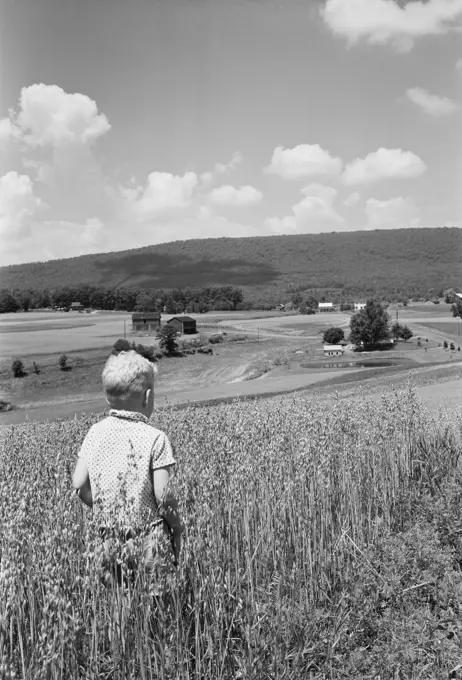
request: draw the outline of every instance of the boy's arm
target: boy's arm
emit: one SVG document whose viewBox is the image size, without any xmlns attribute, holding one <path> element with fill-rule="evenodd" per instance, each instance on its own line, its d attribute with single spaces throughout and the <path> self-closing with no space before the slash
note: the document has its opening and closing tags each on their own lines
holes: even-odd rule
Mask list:
<svg viewBox="0 0 462 680">
<path fill-rule="evenodd" d="M 173 547 L 176 561 L 178 561 L 181 545 L 181 536 L 184 530 L 178 510 L 178 504 L 176 498 L 171 492 L 168 487 L 170 476 L 169 467 L 161 467 L 153 470 L 153 481 L 154 491 L 160 514 L 168 525 L 172 533 Z"/>
<path fill-rule="evenodd" d="M 79 458 L 74 471 L 72 480 L 73 486 L 76 490 L 77 494 L 84 504 L 91 508 L 93 504 L 92 494 L 89 475 L 88 467 L 85 459 Z"/>
</svg>

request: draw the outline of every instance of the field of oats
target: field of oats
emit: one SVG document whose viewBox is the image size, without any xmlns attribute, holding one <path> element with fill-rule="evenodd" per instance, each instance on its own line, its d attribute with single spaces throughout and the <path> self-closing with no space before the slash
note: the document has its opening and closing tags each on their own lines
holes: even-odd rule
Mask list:
<svg viewBox="0 0 462 680">
<path fill-rule="evenodd" d="M 462 413 L 426 411 L 411 388 L 376 400 L 339 401 L 328 407 L 296 395 L 209 407 L 193 406 L 183 410 L 167 409 L 155 415 L 155 424 L 170 435 L 178 462 L 174 483 L 187 531 L 178 571 L 160 557 L 151 582 L 140 566 L 119 553 L 127 579 L 124 588 L 112 584 L 99 564 L 99 539 L 89 511 L 72 494 L 70 479 L 80 443 L 96 417 L 12 426 L 1 431 L 0 466 L 0 677 L 5 680 L 109 679 L 286 680 L 340 678 L 460 678 L 462 651 L 462 565 L 461 473 Z"/>
</svg>

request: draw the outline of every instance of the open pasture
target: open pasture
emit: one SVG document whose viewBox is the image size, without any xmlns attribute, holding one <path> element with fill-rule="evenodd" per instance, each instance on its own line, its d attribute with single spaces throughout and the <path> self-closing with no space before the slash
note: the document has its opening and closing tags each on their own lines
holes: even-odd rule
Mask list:
<svg viewBox="0 0 462 680">
<path fill-rule="evenodd" d="M 104 586 L 96 557 L 99 539 L 89 511 L 84 509 L 71 491 L 70 477 L 83 436 L 98 416 L 44 424 L 31 423 L 3 430 L 0 471 L 10 484 L 0 486 L 0 623 L 1 673 L 4 678 L 133 679 L 280 680 L 398 677 L 428 680 L 447 677 L 460 662 L 460 617 L 457 605 L 462 587 L 462 545 L 452 536 L 459 525 L 461 414 L 427 411 L 412 390 L 375 400 L 338 401 L 329 406 L 293 395 L 262 401 L 165 410 L 156 414 L 155 424 L 170 435 L 178 463 L 174 484 L 187 531 L 179 570 L 173 575 L 168 562 L 158 561 L 157 578 L 171 583 L 171 596 L 159 601 L 150 596 L 148 579 L 139 566 L 135 580 L 126 593 Z"/>
<path fill-rule="evenodd" d="M 462 323 L 456 319 L 446 320 L 419 321 L 419 325 L 437 331 L 443 334 L 453 336 L 461 338 L 460 333 L 462 333 Z"/>
</svg>

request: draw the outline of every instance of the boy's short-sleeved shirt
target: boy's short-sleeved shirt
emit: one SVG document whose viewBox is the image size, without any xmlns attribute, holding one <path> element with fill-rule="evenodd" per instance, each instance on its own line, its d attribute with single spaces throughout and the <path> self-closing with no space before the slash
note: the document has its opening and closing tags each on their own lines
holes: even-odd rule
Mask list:
<svg viewBox="0 0 462 680">
<path fill-rule="evenodd" d="M 152 472 L 156 469 L 171 466 L 176 464 L 170 442 L 165 433 L 150 425 L 147 418 L 140 413 L 111 409 L 108 417 L 91 427 L 85 438 L 78 456 L 87 462 L 92 492 L 94 510 L 98 515 L 101 524 L 108 526 L 120 525 L 132 528 L 143 528 L 148 523 L 162 521 L 153 488 Z"/>
</svg>

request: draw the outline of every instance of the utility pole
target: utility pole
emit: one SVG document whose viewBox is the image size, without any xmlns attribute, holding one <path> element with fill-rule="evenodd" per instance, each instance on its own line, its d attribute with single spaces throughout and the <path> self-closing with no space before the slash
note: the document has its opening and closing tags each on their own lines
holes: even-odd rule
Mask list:
<svg viewBox="0 0 462 680">
<path fill-rule="evenodd" d="M 126 321 L 124 318 L 124 341 L 126 338 Z"/>
</svg>

